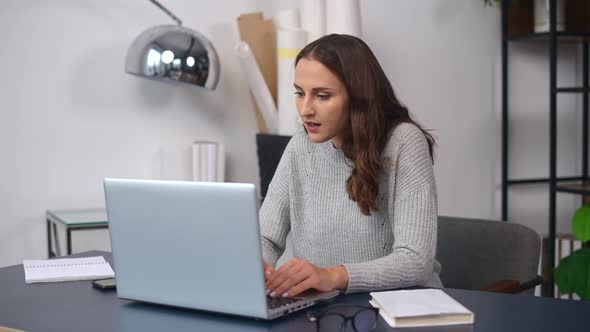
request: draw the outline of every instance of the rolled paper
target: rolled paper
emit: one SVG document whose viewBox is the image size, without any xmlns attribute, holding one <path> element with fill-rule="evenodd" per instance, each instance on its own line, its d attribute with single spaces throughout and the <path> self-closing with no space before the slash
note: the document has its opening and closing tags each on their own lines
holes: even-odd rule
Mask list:
<svg viewBox="0 0 590 332">
<path fill-rule="evenodd" d="M 295 72 L 294 61 L 297 55 L 306 44 L 307 36 L 307 32 L 302 29 L 282 29 L 277 31 L 278 85 L 278 133 L 281 135 L 292 135 L 297 131 L 299 117 L 295 102 L 294 88 Z"/>
<path fill-rule="evenodd" d="M 309 43 L 325 35 L 326 33 L 326 4 L 325 0 L 301 0 L 301 28 L 307 31 L 308 36 L 306 43 Z"/>
<path fill-rule="evenodd" d="M 273 21 L 277 30 L 280 29 L 294 29 L 301 28 L 299 13 L 297 9 L 288 9 L 290 10 L 285 10 L 277 12 L 273 18 Z"/>
<path fill-rule="evenodd" d="M 243 73 L 245 74 L 248 85 L 262 114 L 265 123 L 269 133 L 274 134 L 278 133 L 278 118 L 277 109 L 272 97 L 269 89 L 265 81 L 258 65 L 247 43 L 239 41 L 235 48 L 235 51 L 240 63 Z"/>
<path fill-rule="evenodd" d="M 361 26 L 360 5 L 358 0 L 326 0 L 326 33 L 329 34 L 334 33 L 352 35 L 360 38 L 362 37 Z"/>
</svg>

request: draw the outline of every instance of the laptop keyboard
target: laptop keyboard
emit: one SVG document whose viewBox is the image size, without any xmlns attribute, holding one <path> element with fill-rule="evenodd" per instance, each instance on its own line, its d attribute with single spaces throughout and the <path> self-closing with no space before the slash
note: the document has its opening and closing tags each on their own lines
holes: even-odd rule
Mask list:
<svg viewBox="0 0 590 332">
<path fill-rule="evenodd" d="M 273 298 L 269 296 L 267 296 L 267 307 L 270 309 L 274 309 L 287 305 L 297 302 L 301 301 L 300 299 L 292 298 L 287 298 L 277 297 Z"/>
</svg>

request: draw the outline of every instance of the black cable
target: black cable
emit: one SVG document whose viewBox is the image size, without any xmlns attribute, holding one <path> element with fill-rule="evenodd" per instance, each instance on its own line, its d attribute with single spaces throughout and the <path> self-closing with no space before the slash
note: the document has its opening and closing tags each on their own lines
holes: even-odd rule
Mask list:
<svg viewBox="0 0 590 332">
<path fill-rule="evenodd" d="M 149 0 L 160 9 L 163 11 L 175 21 L 178 23 L 176 24 L 180 26 L 182 25 L 182 21 L 169 10 L 161 4 L 155 0 Z"/>
</svg>

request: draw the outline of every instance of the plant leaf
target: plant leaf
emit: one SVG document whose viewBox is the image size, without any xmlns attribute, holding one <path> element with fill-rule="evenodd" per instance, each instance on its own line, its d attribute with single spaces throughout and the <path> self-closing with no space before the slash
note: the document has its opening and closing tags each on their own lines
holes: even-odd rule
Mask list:
<svg viewBox="0 0 590 332">
<path fill-rule="evenodd" d="M 577 239 L 583 242 L 590 241 L 590 205 L 588 204 L 578 209 L 575 213 L 572 222 L 572 226 L 573 232 Z"/>
<path fill-rule="evenodd" d="M 559 288 L 562 293 L 575 293 L 585 300 L 590 300 L 590 248 L 583 248 L 576 251 L 562 260 L 555 271 L 555 280 Z"/>
</svg>

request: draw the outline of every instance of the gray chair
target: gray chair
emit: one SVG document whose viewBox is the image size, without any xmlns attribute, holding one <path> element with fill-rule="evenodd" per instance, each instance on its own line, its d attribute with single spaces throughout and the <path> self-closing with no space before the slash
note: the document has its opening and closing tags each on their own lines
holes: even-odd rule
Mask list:
<svg viewBox="0 0 590 332">
<path fill-rule="evenodd" d="M 532 295 L 535 287 L 543 282 L 543 278 L 538 275 L 538 268 L 541 245 L 541 238 L 535 231 L 522 225 L 508 222 L 440 216 L 438 217 L 438 227 L 437 260 L 442 264 L 441 277 L 444 287 L 461 289 L 490 291 L 504 293 L 522 293 Z"/>
</svg>

